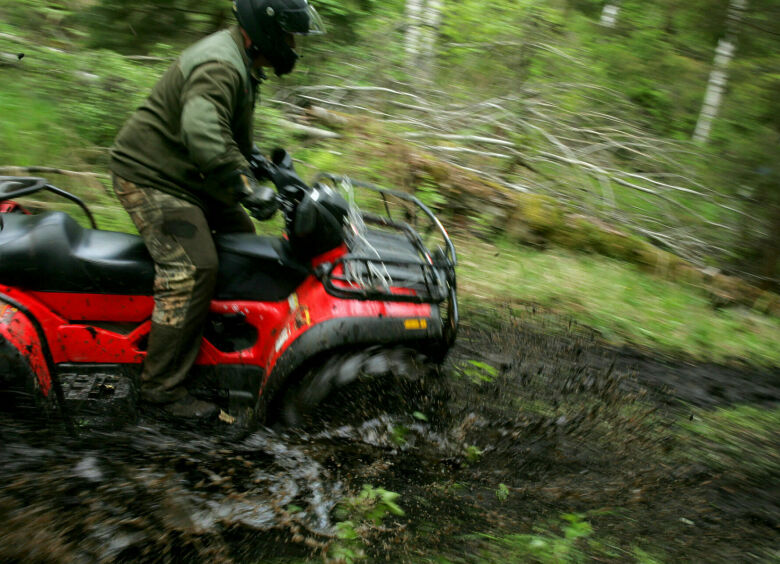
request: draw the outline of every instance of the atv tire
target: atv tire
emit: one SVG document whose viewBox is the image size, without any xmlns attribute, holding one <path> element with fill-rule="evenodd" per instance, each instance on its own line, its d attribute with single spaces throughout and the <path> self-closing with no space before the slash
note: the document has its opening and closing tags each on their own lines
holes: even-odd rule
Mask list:
<svg viewBox="0 0 780 564">
<path fill-rule="evenodd" d="M 386 348 L 377 346 L 364 350 L 331 355 L 319 366 L 310 370 L 299 382 L 291 386 L 284 392 L 277 413 L 278 422 L 289 427 L 316 427 L 330 424 L 346 424 L 362 422 L 384 413 L 406 414 L 411 415 L 416 412 L 429 412 L 439 406 L 430 387 L 435 378 L 437 371 L 424 355 L 413 349 L 404 347 Z"/>
</svg>

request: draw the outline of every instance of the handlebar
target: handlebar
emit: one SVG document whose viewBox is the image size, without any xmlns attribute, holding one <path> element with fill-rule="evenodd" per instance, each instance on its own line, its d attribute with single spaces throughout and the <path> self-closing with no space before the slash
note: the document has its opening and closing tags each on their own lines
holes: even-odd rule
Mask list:
<svg viewBox="0 0 780 564">
<path fill-rule="evenodd" d="M 285 149 L 277 148 L 272 151 L 270 160 L 265 157 L 256 146 L 249 160 L 250 167 L 255 178 L 259 180 L 269 180 L 276 188 L 279 207 L 287 220 L 291 219 L 293 212 L 304 196 L 311 189 L 300 177 L 295 170 L 292 158 Z"/>
</svg>

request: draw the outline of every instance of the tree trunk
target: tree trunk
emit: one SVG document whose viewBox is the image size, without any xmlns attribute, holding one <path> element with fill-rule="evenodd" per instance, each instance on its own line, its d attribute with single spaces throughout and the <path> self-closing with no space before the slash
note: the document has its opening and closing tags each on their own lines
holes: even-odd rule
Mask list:
<svg viewBox="0 0 780 564">
<path fill-rule="evenodd" d="M 409 72 L 416 78 L 427 80 L 431 78 L 434 64 L 436 42 L 443 4 L 443 0 L 406 0 L 406 28 L 405 49 L 407 57 L 407 64 Z"/>
<path fill-rule="evenodd" d="M 778 264 L 780 261 L 780 233 L 780 204 L 775 204 L 771 206 L 771 222 L 770 231 L 768 236 L 763 243 L 762 269 L 761 274 L 763 278 L 762 287 L 769 290 L 777 291 L 780 277 L 778 274 Z"/>
<path fill-rule="evenodd" d="M 608 2 L 604 7 L 601 15 L 600 24 L 603 26 L 611 28 L 616 25 L 620 9 L 620 5 L 616 2 Z"/>
<path fill-rule="evenodd" d="M 431 79 L 435 60 L 435 50 L 442 9 L 443 0 L 427 0 L 423 16 L 423 25 L 419 63 L 419 68 L 421 76 L 425 79 Z"/>
<path fill-rule="evenodd" d="M 693 136 L 694 141 L 706 143 L 709 138 L 713 122 L 719 111 L 722 97 L 728 82 L 728 67 L 734 55 L 739 24 L 747 4 L 747 0 L 730 0 L 726 35 L 719 40 L 702 107 Z"/>
<path fill-rule="evenodd" d="M 406 0 L 406 15 L 405 49 L 407 56 L 407 63 L 411 71 L 416 68 L 417 56 L 419 50 L 420 40 L 421 16 L 424 0 Z"/>
</svg>

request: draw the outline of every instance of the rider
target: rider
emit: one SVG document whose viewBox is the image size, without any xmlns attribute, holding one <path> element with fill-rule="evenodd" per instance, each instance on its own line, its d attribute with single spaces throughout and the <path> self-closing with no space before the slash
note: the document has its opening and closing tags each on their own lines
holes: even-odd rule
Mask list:
<svg viewBox="0 0 780 564">
<path fill-rule="evenodd" d="M 253 144 L 253 114 L 259 82 L 265 77 L 261 68 L 270 66 L 279 77 L 292 71 L 296 61 L 295 36 L 324 32 L 318 13 L 304 0 L 234 0 L 234 10 L 239 25 L 204 38 L 184 51 L 158 82 L 145 102 L 124 125 L 110 151 L 114 191 L 137 227 L 155 263 L 154 304 L 151 328 L 141 378 L 141 400 L 160 405 L 173 416 L 201 418 L 210 417 L 218 411 L 215 405 L 192 397 L 186 387 L 187 376 L 198 355 L 205 321 L 216 284 L 218 261 L 212 233 L 254 232 L 254 227 L 242 204 L 256 219 L 269 219 L 278 208 L 274 190 L 257 182 L 262 168 L 250 168 L 250 160 L 263 159 Z"/>
</svg>

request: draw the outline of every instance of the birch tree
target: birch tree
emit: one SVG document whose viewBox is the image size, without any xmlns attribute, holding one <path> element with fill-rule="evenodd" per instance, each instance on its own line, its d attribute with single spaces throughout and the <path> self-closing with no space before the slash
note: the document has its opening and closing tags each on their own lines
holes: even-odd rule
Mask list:
<svg viewBox="0 0 780 564">
<path fill-rule="evenodd" d="M 429 79 L 432 77 L 435 55 L 436 42 L 439 26 L 441 20 L 442 4 L 442 0 L 427 0 L 422 19 L 423 25 L 421 37 L 419 60 L 419 70 L 422 77 Z"/>
<path fill-rule="evenodd" d="M 405 6 L 406 27 L 405 40 L 405 49 L 407 56 L 407 63 L 411 69 L 414 67 L 420 43 L 421 19 L 422 10 L 425 0 L 407 0 Z"/>
<path fill-rule="evenodd" d="M 726 33 L 718 42 L 714 60 L 707 87 L 704 100 L 694 133 L 693 138 L 696 142 L 706 143 L 709 138 L 713 122 L 718 113 L 728 81 L 728 67 L 735 54 L 737 36 L 740 22 L 747 6 L 747 0 L 730 0 Z"/>
<path fill-rule="evenodd" d="M 619 2 L 608 2 L 603 8 L 600 20 L 600 25 L 611 28 L 616 25 L 620 9 Z"/>
<path fill-rule="evenodd" d="M 442 0 L 407 0 L 405 5 L 406 19 L 405 49 L 407 57 L 407 65 L 409 70 L 415 77 L 431 80 L 435 55 L 436 40 L 440 23 L 443 4 Z"/>
</svg>

